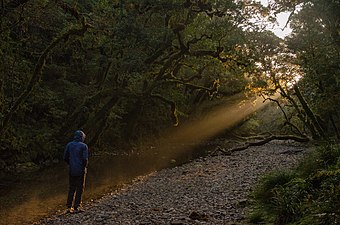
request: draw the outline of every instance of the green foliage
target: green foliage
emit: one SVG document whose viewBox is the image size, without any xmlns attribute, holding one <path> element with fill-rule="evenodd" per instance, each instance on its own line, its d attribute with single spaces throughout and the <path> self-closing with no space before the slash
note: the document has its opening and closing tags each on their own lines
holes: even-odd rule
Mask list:
<svg viewBox="0 0 340 225">
<path fill-rule="evenodd" d="M 83 129 L 87 133 L 88 143 L 97 148 L 115 146 L 118 150 L 120 144 L 133 145 L 138 141 L 150 138 L 157 138 L 161 131 L 190 117 L 200 106 L 213 104 L 226 95 L 232 95 L 251 88 L 270 93 L 276 92 L 274 80 L 268 81 L 268 76 L 277 72 L 268 70 L 274 58 L 281 70 L 277 82 L 292 81 L 292 76 L 284 76 L 290 68 L 283 59 L 289 55 L 280 53 L 285 47 L 280 39 L 250 21 L 256 13 L 266 15 L 269 11 L 256 3 L 250 5 L 243 1 L 220 0 L 214 1 L 173 1 L 161 0 L 69 1 L 57 2 L 41 0 L 28 2 L 17 7 L 0 11 L 0 60 L 5 63 L 0 64 L 0 158 L 9 167 L 17 162 L 33 161 L 38 163 L 51 158 L 60 157 L 63 147 L 75 129 Z M 322 95 L 303 86 L 305 93 L 318 96 L 312 104 L 313 108 L 321 104 L 321 99 L 328 98 L 326 111 L 316 110 L 324 116 L 334 108 L 336 101 L 330 97 L 335 89 L 333 74 Z M 319 62 L 322 69 L 330 69 L 325 59 L 334 57 L 336 52 L 332 47 L 323 46 L 317 55 L 321 57 L 321 51 L 330 53 Z M 22 93 L 26 93 L 26 98 L 21 102 L 17 110 L 12 111 L 13 105 Z M 301 49 L 296 49 L 301 55 L 308 46 L 301 45 Z M 64 35 L 76 28 L 78 35 Z M 298 41 L 292 38 L 290 42 L 292 50 Z M 337 59 L 333 59 L 332 66 L 337 65 Z M 42 54 L 49 49 L 48 56 Z M 38 74 L 34 73 L 34 68 L 38 68 Z M 314 31 L 321 27 L 316 25 Z M 7 123 L 4 118 L 10 118 Z M 323 33 L 317 40 L 321 40 Z M 319 81 L 326 77 L 322 76 Z"/>
<path fill-rule="evenodd" d="M 321 170 L 324 170 L 328 168 L 338 167 L 337 162 L 338 162 L 340 158 L 340 154 L 339 147 L 336 145 L 323 145 L 319 147 L 318 147 L 316 151 L 312 151 L 299 165 L 298 169 L 299 175 L 305 178 L 306 178 L 312 174 L 316 173 Z"/>
<path fill-rule="evenodd" d="M 273 220 L 275 224 L 334 224 L 338 223 L 340 219 L 339 215 L 340 203 L 340 168 L 338 162 L 340 158 L 340 146 L 337 144 L 329 144 L 316 149 L 293 171 L 288 173 L 284 172 L 278 172 L 273 174 L 267 175 L 257 188 L 254 194 L 257 209 L 256 214 L 262 215 L 262 219 L 268 222 Z"/>
<path fill-rule="evenodd" d="M 264 96 L 276 93 L 280 93 L 282 97 L 276 101 L 283 113 L 286 121 L 284 124 L 290 126 L 292 131 L 300 135 L 306 135 L 316 139 L 328 137 L 339 139 L 340 135 L 338 128 L 340 124 L 339 116 L 339 84 L 338 79 L 340 58 L 339 57 L 339 40 L 338 21 L 340 6 L 339 1 L 326 1 L 320 0 L 298 1 L 284 1 L 276 0 L 267 8 L 269 15 L 287 11 L 288 9 L 291 13 L 289 19 L 290 25 L 294 31 L 285 40 L 281 40 L 269 32 L 263 32 L 252 38 L 250 42 L 256 43 L 256 50 L 251 52 L 250 57 L 259 56 L 254 60 L 258 62 L 254 65 L 253 72 L 249 77 L 249 85 L 246 87 Z M 297 89 L 292 88 L 296 83 L 299 87 L 301 94 L 297 99 Z"/>
<path fill-rule="evenodd" d="M 261 184 L 254 193 L 255 198 L 268 210 L 272 209 L 273 207 L 273 203 L 274 199 L 276 196 L 276 192 L 283 186 L 290 182 L 294 176 L 289 172 L 285 172 L 282 171 L 271 174 L 268 175 L 262 179 Z"/>
<path fill-rule="evenodd" d="M 293 53 L 297 55 L 297 62 L 302 68 L 303 76 L 300 82 L 301 89 L 311 109 L 318 115 L 324 129 L 328 135 L 334 136 L 336 130 L 339 125 L 339 120 L 337 117 L 339 110 L 339 101 L 340 97 L 338 77 L 340 71 L 338 66 L 340 62 L 339 51 L 339 35 L 337 18 L 339 17 L 340 4 L 339 1 L 331 1 L 311 0 L 309 5 L 307 2 L 300 11 L 292 17 L 292 23 L 293 33 L 287 40 L 288 46 Z"/>
<path fill-rule="evenodd" d="M 257 210 L 253 212 L 248 216 L 248 221 L 252 224 L 264 224 L 265 220 L 265 216 L 262 212 L 262 211 Z"/>
</svg>

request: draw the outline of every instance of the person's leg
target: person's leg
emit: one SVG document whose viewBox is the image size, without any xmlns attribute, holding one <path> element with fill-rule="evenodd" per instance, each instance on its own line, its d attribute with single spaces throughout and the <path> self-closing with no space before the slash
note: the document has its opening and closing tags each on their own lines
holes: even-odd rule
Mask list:
<svg viewBox="0 0 340 225">
<path fill-rule="evenodd" d="M 75 210 L 79 208 L 81 206 L 82 194 L 84 189 L 85 183 L 85 179 L 86 175 L 78 177 L 77 178 L 76 195 L 75 194 L 74 208 Z"/>
<path fill-rule="evenodd" d="M 74 200 L 74 195 L 76 191 L 77 187 L 76 178 L 77 177 L 69 176 L 69 188 L 67 200 L 67 204 L 66 205 L 68 209 L 71 209 L 72 208 L 73 198 Z"/>
</svg>

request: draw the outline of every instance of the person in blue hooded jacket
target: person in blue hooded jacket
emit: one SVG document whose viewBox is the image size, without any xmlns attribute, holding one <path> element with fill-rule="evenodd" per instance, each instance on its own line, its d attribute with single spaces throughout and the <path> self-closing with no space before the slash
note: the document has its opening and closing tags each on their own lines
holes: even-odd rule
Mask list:
<svg viewBox="0 0 340 225">
<path fill-rule="evenodd" d="M 69 190 L 67 200 L 67 204 L 68 212 L 72 212 L 71 211 L 73 205 L 73 212 L 80 212 L 81 202 L 83 190 L 84 190 L 86 174 L 88 162 L 88 146 L 84 142 L 86 136 L 83 131 L 77 130 L 74 135 L 74 140 L 68 143 L 65 150 L 64 155 L 64 159 L 69 166 Z"/>
</svg>

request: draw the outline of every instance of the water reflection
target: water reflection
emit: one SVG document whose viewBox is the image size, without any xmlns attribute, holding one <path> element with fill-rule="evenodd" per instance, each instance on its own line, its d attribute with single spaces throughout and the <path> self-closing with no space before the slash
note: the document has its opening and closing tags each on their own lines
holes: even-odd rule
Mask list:
<svg viewBox="0 0 340 225">
<path fill-rule="evenodd" d="M 0 224 L 25 224 L 30 223 L 59 210 L 64 210 L 68 185 L 68 171 L 65 163 L 60 163 L 52 167 L 36 173 L 30 181 L 23 181 L 18 183 L 0 197 L 1 206 L 0 207 Z M 143 172 L 140 167 L 140 163 L 136 163 L 136 159 L 128 156 L 102 156 L 100 157 L 92 157 L 88 171 L 87 182 L 84 197 L 85 202 L 97 197 L 113 189 L 123 183 L 130 182 L 136 176 Z M 145 174 L 148 170 L 144 170 Z"/>
<path fill-rule="evenodd" d="M 145 154 L 130 156 L 116 156 L 106 155 L 99 157 L 91 157 L 89 167 L 84 198 L 85 202 L 113 190 L 122 184 L 132 181 L 137 176 L 144 175 L 156 170 L 175 165 L 173 162 L 180 164 L 203 154 L 209 150 L 206 145 L 203 149 L 202 144 L 227 129 L 232 127 L 257 110 L 265 106 L 270 101 L 264 102 L 259 98 L 246 100 L 242 97 L 235 95 L 228 104 L 216 108 L 203 117 L 199 119 L 169 130 L 164 137 L 159 143 L 148 150 L 143 151 Z M 0 197 L 1 206 L 0 211 L 1 224 L 26 224 L 61 209 L 65 209 L 65 204 L 68 185 L 67 167 L 63 162 L 51 168 L 47 169 L 36 174 L 32 181 L 18 184 L 6 193 Z"/>
<path fill-rule="evenodd" d="M 66 202 L 68 183 L 68 175 L 67 165 L 62 162 L 52 167 L 35 173 L 33 178 L 28 181 L 23 181 L 17 184 L 5 193 L 1 193 L 0 200 L 1 204 L 0 209 L 0 224 L 25 224 L 32 223 L 46 216 L 66 209 L 65 202 Z M 129 183 L 138 176 L 144 175 L 169 165 L 174 166 L 174 163 L 163 163 L 169 162 L 173 159 L 162 157 L 158 157 L 155 154 L 154 157 L 137 155 L 133 156 L 121 156 L 106 155 L 102 156 L 91 156 L 89 166 L 83 202 L 88 202 L 92 199 L 96 199 L 104 194 L 115 190 L 123 184 Z M 176 159 L 177 164 L 183 163 L 193 156 L 190 154 L 180 159 Z"/>
</svg>

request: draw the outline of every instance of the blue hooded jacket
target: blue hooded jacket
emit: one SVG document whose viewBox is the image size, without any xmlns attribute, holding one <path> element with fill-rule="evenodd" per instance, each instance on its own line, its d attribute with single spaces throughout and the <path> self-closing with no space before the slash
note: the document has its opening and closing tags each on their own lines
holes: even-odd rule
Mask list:
<svg viewBox="0 0 340 225">
<path fill-rule="evenodd" d="M 77 130 L 74 135 L 74 140 L 68 143 L 65 150 L 64 155 L 64 159 L 69 165 L 69 174 L 72 176 L 81 176 L 85 174 L 86 169 L 88 162 L 88 147 L 84 142 L 86 136 L 85 135 L 82 131 L 78 130 Z"/>
</svg>

